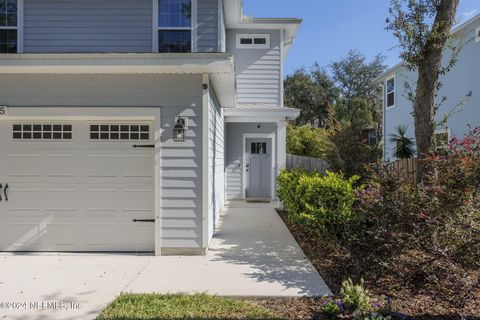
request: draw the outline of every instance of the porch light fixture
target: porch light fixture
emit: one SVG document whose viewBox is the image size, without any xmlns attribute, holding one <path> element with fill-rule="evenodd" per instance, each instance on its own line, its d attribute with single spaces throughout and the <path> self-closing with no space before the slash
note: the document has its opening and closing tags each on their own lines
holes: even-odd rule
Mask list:
<svg viewBox="0 0 480 320">
<path fill-rule="evenodd" d="M 185 141 L 186 121 L 184 118 L 178 118 L 176 122 L 175 126 L 173 130 L 173 140 L 176 142 L 183 142 Z"/>
</svg>

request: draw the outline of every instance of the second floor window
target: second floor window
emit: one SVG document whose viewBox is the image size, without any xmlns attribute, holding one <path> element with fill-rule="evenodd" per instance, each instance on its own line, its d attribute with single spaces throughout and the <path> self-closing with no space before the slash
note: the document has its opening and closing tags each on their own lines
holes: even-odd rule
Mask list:
<svg viewBox="0 0 480 320">
<path fill-rule="evenodd" d="M 395 77 L 393 77 L 386 80 L 386 108 L 393 108 L 395 105 Z"/>
<path fill-rule="evenodd" d="M 18 17 L 17 0 L 0 0 L 0 53 L 17 53 L 18 24 Z"/>
<path fill-rule="evenodd" d="M 160 53 L 177 53 L 192 52 L 192 0 L 159 0 L 159 12 L 158 23 L 159 27 L 158 34 L 158 48 Z"/>
</svg>

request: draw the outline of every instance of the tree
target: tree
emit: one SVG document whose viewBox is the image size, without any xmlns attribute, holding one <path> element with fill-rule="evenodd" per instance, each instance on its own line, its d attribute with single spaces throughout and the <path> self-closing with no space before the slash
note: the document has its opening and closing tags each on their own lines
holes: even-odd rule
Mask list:
<svg viewBox="0 0 480 320">
<path fill-rule="evenodd" d="M 425 160 L 434 145 L 435 117 L 437 109 L 436 100 L 441 84 L 439 77 L 449 72 L 456 62 L 459 49 L 451 47 L 453 54 L 447 66 L 442 66 L 443 53 L 448 44 L 459 3 L 459 0 L 392 0 L 390 11 L 392 19 L 387 20 L 387 30 L 392 31 L 394 35 L 399 41 L 400 47 L 402 48 L 401 57 L 410 71 L 418 71 L 418 77 L 415 92 L 408 94 L 413 103 L 415 130 L 415 135 L 417 146 L 417 154 L 421 160 Z M 422 182 L 427 170 L 426 161 L 419 161 L 417 178 Z"/>
<path fill-rule="evenodd" d="M 340 119 L 344 116 L 349 116 L 357 105 L 354 103 L 354 100 L 363 99 L 366 103 L 376 126 L 377 136 L 381 137 L 382 131 L 383 116 L 381 94 L 381 89 L 375 80 L 379 76 L 386 70 L 385 57 L 381 55 L 377 55 L 370 62 L 365 55 L 356 50 L 350 50 L 344 58 L 332 64 L 331 68 L 334 80 L 340 89 L 343 100 L 338 106 L 337 112 Z"/>
<path fill-rule="evenodd" d="M 303 156 L 325 159 L 329 142 L 329 138 L 325 129 L 317 128 L 312 128 L 308 126 L 297 127 L 293 126 L 288 126 L 287 131 L 287 153 Z"/>
<path fill-rule="evenodd" d="M 315 120 L 319 120 L 319 127 L 325 126 L 327 116 L 332 108 L 338 95 L 338 91 L 333 81 L 325 70 L 321 68 L 318 64 L 315 64 L 309 72 L 303 68 L 296 71 L 285 80 L 285 104 L 290 107 L 296 108 L 301 110 L 301 114 L 297 121 L 298 125 L 310 124 Z"/>
<path fill-rule="evenodd" d="M 407 131 L 408 127 L 405 125 L 401 125 L 396 127 L 397 134 L 390 134 L 389 141 L 395 145 L 395 150 L 394 154 L 396 158 L 401 159 L 413 158 L 415 154 L 415 146 L 414 141 L 406 136 Z"/>
<path fill-rule="evenodd" d="M 355 175 L 360 175 L 362 179 L 366 179 L 370 176 L 369 166 L 373 163 L 377 162 L 381 154 L 381 148 L 377 145 L 372 146 L 364 142 L 364 132 L 374 125 L 367 101 L 363 99 L 356 98 L 349 101 L 350 109 L 342 119 L 337 122 L 335 127 L 329 130 L 331 143 L 327 151 L 327 160 L 334 170 L 343 172 L 348 177 Z M 341 103 L 336 109 L 340 109 Z"/>
</svg>

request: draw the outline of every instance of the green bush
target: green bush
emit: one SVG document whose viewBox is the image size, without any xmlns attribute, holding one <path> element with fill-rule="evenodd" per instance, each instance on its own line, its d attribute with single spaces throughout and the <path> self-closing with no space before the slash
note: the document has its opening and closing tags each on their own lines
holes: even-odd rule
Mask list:
<svg viewBox="0 0 480 320">
<path fill-rule="evenodd" d="M 312 173 L 311 174 L 298 170 L 289 171 L 284 169 L 278 179 L 278 195 L 284 206 L 291 221 L 300 225 L 309 233 L 316 236 L 321 236 L 327 233 L 338 237 L 342 237 L 342 232 L 346 223 L 355 218 L 355 214 L 352 208 L 356 200 L 356 194 L 357 190 L 354 186 L 360 177 L 354 176 L 349 179 L 345 179 L 343 175 L 327 171 L 326 174 Z"/>
<path fill-rule="evenodd" d="M 343 297 L 343 301 L 347 310 L 348 311 L 355 314 L 366 314 L 371 309 L 370 300 L 371 300 L 369 291 L 365 287 L 363 279 L 361 280 L 360 284 L 355 285 L 351 279 L 347 279 L 342 283 L 341 294 Z"/>
<path fill-rule="evenodd" d="M 299 127 L 289 126 L 287 129 L 287 151 L 288 153 L 297 155 L 324 159 L 326 155 L 329 144 L 329 139 L 325 129 L 313 128 L 306 126 Z"/>
<path fill-rule="evenodd" d="M 321 310 L 327 319 L 335 319 L 342 314 L 342 311 L 339 305 L 334 301 L 330 301 L 322 306 Z"/>
</svg>

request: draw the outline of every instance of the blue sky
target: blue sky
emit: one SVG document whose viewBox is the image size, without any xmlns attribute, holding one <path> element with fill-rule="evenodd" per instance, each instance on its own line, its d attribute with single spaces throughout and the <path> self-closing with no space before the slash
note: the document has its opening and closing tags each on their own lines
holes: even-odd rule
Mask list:
<svg viewBox="0 0 480 320">
<path fill-rule="evenodd" d="M 349 49 L 357 49 L 371 58 L 380 52 L 387 57 L 386 63 L 391 67 L 399 62 L 397 44 L 396 40 L 391 34 L 384 30 L 388 16 L 389 0 L 245 0 L 245 14 L 260 17 L 296 17 L 305 19 L 285 66 L 286 75 L 303 66 L 309 67 L 317 62 L 321 65 L 325 66 L 345 55 Z M 480 13 L 480 0 L 462 0 L 457 19 L 462 22 Z"/>
</svg>

